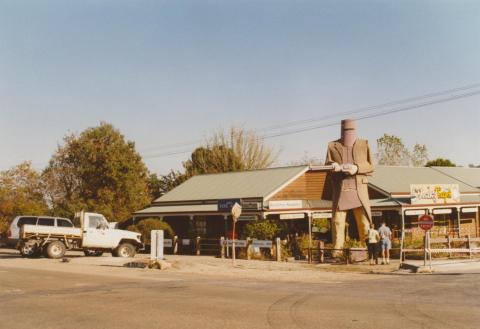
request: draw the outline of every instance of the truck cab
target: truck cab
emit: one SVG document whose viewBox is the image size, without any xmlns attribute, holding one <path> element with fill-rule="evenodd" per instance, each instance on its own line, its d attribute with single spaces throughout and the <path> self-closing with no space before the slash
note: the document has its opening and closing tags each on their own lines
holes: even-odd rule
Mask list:
<svg viewBox="0 0 480 329">
<path fill-rule="evenodd" d="M 99 253 L 106 250 L 111 250 L 114 256 L 127 257 L 133 257 L 138 249 L 142 247 L 141 236 L 139 233 L 116 229 L 112 227 L 107 220 L 102 214 L 86 212 L 81 212 L 76 214 L 75 218 L 75 222 L 79 222 L 82 232 L 82 238 L 81 247 L 87 251 L 86 254 L 94 252 Z"/>
</svg>

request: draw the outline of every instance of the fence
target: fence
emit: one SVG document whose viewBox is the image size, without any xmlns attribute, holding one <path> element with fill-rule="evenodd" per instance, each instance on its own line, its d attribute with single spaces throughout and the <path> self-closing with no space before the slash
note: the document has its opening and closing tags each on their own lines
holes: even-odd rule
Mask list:
<svg viewBox="0 0 480 329">
<path fill-rule="evenodd" d="M 453 237 L 447 236 L 443 238 L 430 238 L 429 234 L 426 234 L 424 238 L 424 248 L 401 248 L 401 262 L 404 262 L 408 253 L 419 254 L 423 254 L 425 259 L 431 259 L 433 254 L 448 254 L 448 257 L 456 256 L 459 254 L 467 254 L 471 259 L 474 254 L 480 253 L 480 237 L 473 238 L 468 235 L 464 237 Z M 438 247 L 438 245 L 442 245 L 445 247 Z M 436 246 L 432 249 L 432 245 Z"/>
</svg>

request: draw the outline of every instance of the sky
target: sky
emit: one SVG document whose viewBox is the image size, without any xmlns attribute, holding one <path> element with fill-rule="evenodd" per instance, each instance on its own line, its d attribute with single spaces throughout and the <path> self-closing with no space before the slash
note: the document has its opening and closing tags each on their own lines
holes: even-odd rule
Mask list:
<svg viewBox="0 0 480 329">
<path fill-rule="evenodd" d="M 0 1 L 0 171 L 24 161 L 31 161 L 36 169 L 43 169 L 66 134 L 79 132 L 102 122 L 110 122 L 135 144 L 152 173 L 166 174 L 170 169 L 180 169 L 190 152 L 212 132 L 234 125 L 256 130 L 261 136 L 266 132 L 265 128 L 305 120 L 306 126 L 338 123 L 345 115 L 317 121 L 312 120 L 370 106 L 469 85 L 480 82 L 480 1 L 208 1 L 124 1 L 120 0 L 46 1 Z M 461 165 L 480 164 L 480 94 L 470 97 L 359 121 L 359 134 L 375 148 L 376 139 L 387 133 L 399 136 L 409 148 L 418 143 L 426 144 L 431 158 L 446 157 Z M 339 138 L 339 125 L 333 125 L 300 133 L 266 139 L 266 143 L 280 152 L 276 165 L 287 165 L 306 157 L 324 159 L 328 141 Z"/>
</svg>

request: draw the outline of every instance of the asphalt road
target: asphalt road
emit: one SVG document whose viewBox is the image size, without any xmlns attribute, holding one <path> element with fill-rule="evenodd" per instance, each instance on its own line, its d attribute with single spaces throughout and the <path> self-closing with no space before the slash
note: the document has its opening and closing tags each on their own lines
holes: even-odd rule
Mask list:
<svg viewBox="0 0 480 329">
<path fill-rule="evenodd" d="M 363 274 L 364 279 L 350 280 L 344 275 L 339 281 L 332 280 L 316 283 L 286 282 L 261 282 L 254 280 L 158 272 L 158 277 L 120 277 L 71 273 L 35 269 L 0 267 L 0 328 L 90 328 L 198 328 L 202 329 L 219 328 L 282 328 L 383 328 L 478 328 L 480 324 L 480 274 L 388 275 L 375 275 Z"/>
</svg>

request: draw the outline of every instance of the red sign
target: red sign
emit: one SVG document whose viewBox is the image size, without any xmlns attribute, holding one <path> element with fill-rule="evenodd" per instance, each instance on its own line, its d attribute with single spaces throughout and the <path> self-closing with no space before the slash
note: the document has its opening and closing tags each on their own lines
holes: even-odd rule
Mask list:
<svg viewBox="0 0 480 329">
<path fill-rule="evenodd" d="M 419 221 L 419 227 L 424 230 L 427 231 L 431 229 L 434 225 L 434 218 L 432 215 L 428 215 L 424 214 L 424 215 L 419 216 L 418 223 Z"/>
</svg>

